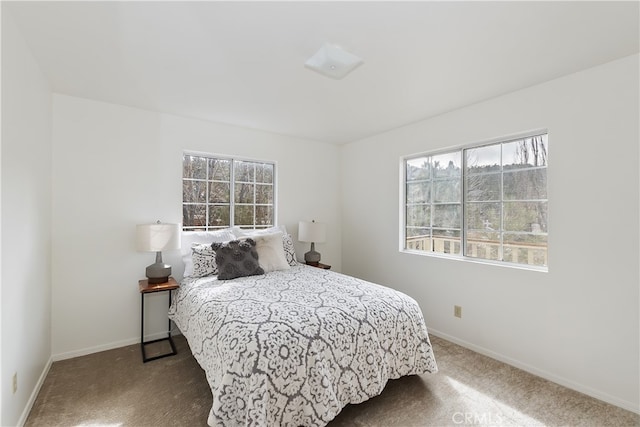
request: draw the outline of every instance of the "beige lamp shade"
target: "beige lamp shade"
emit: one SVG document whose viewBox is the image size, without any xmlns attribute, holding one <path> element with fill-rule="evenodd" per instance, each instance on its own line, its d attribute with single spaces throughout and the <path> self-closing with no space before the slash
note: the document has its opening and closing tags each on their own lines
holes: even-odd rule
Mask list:
<svg viewBox="0 0 640 427">
<path fill-rule="evenodd" d="M 326 238 L 326 224 L 324 223 L 300 221 L 298 231 L 298 240 L 302 242 L 307 242 L 320 243 L 325 242 Z"/>
<path fill-rule="evenodd" d="M 136 226 L 136 250 L 142 252 L 156 252 L 168 250 L 180 249 L 180 232 L 181 224 L 153 223 L 155 224 L 144 224 Z"/>
</svg>

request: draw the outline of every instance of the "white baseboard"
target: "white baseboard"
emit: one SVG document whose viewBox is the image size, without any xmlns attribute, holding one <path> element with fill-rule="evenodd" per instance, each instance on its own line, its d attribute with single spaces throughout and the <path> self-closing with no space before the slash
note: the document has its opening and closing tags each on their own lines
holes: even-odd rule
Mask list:
<svg viewBox="0 0 640 427">
<path fill-rule="evenodd" d="M 18 421 L 18 426 L 20 427 L 24 426 L 32 408 L 44 382 L 53 363 L 53 359 L 50 357 L 43 370 L 36 384 Z"/>
<path fill-rule="evenodd" d="M 568 388 L 579 392 L 611 404 L 632 412 L 640 414 L 640 405 L 636 402 L 630 402 L 581 384 L 556 375 L 527 364 L 476 345 L 439 331 L 429 328 L 429 333 L 456 344 L 515 367 Z"/>
<path fill-rule="evenodd" d="M 54 354 L 52 358 L 54 362 L 73 358 L 109 350 L 126 346 L 140 343 L 140 337 L 137 337 L 124 340 L 112 342 L 107 344 L 103 344 L 96 346 L 62 353 Z M 168 332 L 161 332 L 145 336 L 145 341 L 149 341 L 166 337 Z M 179 335 L 179 331 L 172 331 L 172 336 L 176 336 Z"/>
</svg>

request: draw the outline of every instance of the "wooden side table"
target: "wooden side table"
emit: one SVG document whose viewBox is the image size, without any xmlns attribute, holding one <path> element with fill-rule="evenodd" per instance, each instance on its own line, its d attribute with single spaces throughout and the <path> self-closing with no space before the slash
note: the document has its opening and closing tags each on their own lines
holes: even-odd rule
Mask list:
<svg viewBox="0 0 640 427">
<path fill-rule="evenodd" d="M 180 286 L 173 277 L 169 277 L 169 281 L 165 283 L 155 284 L 149 284 L 147 279 L 143 280 L 139 280 L 139 289 L 141 296 L 141 341 L 140 339 L 143 363 L 165 357 L 177 354 L 176 347 L 171 336 L 171 319 L 168 323 L 168 328 L 167 337 L 144 342 L 144 315 L 145 295 L 151 293 L 167 291 L 169 292 L 169 308 L 171 305 L 172 291 L 178 288 Z M 159 342 L 168 340 L 172 351 L 151 357 L 147 357 L 145 347 L 146 345 Z"/>
<path fill-rule="evenodd" d="M 308 265 L 319 268 L 328 270 L 331 269 L 331 265 L 329 265 L 321 263 L 317 262 L 319 263 L 312 263 L 314 264 L 307 263 L 307 265 Z"/>
</svg>

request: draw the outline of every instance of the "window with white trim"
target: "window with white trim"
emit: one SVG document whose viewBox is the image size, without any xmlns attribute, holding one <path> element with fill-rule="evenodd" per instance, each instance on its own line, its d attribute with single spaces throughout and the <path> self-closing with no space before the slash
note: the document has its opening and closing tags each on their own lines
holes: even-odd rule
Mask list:
<svg viewBox="0 0 640 427">
<path fill-rule="evenodd" d="M 185 153 L 183 157 L 183 176 L 182 180 L 183 194 L 183 230 L 210 230 L 235 226 L 246 228 L 266 228 L 275 225 L 275 163 L 253 161 Z"/>
<path fill-rule="evenodd" d="M 547 265 L 548 221 L 547 173 L 548 161 L 548 137 L 546 132 L 515 139 L 404 158 L 404 228 L 404 250 L 421 253 L 436 253 L 456 257 L 466 257 L 488 261 L 523 265 L 544 269 Z"/>
</svg>

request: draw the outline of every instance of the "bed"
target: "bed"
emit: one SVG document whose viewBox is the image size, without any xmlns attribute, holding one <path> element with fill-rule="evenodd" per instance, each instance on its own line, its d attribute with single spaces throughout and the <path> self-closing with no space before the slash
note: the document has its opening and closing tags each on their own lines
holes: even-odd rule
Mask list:
<svg viewBox="0 0 640 427">
<path fill-rule="evenodd" d="M 268 426 L 324 426 L 347 405 L 360 403 L 381 393 L 388 380 L 410 375 L 437 372 L 437 367 L 422 314 L 416 302 L 406 295 L 392 289 L 328 270 L 307 266 L 290 259 L 288 268 L 220 281 L 217 275 L 184 278 L 174 296 L 168 315 L 186 338 L 195 358 L 204 370 L 213 395 L 213 402 L 207 422 L 210 426 L 235 425 Z"/>
</svg>

